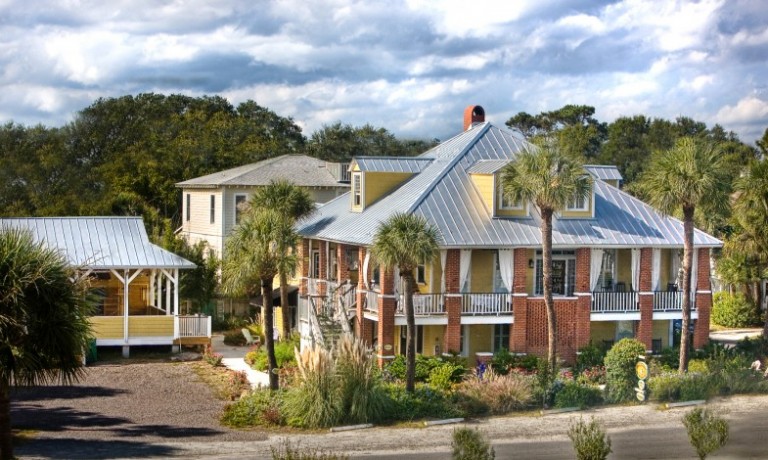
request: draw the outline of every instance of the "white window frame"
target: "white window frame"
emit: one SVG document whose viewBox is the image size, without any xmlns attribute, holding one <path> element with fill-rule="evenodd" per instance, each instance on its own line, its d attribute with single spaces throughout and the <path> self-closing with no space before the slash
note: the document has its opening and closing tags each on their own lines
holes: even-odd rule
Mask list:
<svg viewBox="0 0 768 460">
<path fill-rule="evenodd" d="M 311 252 L 310 266 L 310 270 L 309 277 L 313 279 L 320 279 L 320 251 L 317 249 L 312 249 Z"/>
<path fill-rule="evenodd" d="M 239 193 L 234 195 L 234 221 L 235 225 L 239 224 L 242 216 L 242 211 L 238 207 L 238 199 L 243 198 L 242 204 L 247 203 L 248 198 L 248 194 L 239 194 Z"/>
<path fill-rule="evenodd" d="M 553 287 L 553 297 L 573 297 L 566 295 L 570 292 L 575 292 L 576 276 L 576 257 L 575 250 L 553 250 L 552 258 L 553 262 L 556 260 L 564 260 L 566 263 L 566 269 L 565 278 L 563 282 L 563 289 L 566 294 L 560 294 L 554 293 L 554 284 Z M 534 295 L 539 296 L 543 295 L 543 256 L 540 251 L 537 251 L 533 276 L 534 276 Z M 571 284 L 568 274 L 570 265 L 574 271 L 573 287 Z M 542 276 L 541 288 L 539 291 L 539 279 L 538 274 L 541 270 Z"/>
<path fill-rule="evenodd" d="M 525 206 L 522 200 L 518 202 L 511 205 L 508 203 L 504 203 L 507 201 L 503 192 L 503 188 L 501 185 L 500 181 L 497 181 L 496 193 L 497 205 L 498 209 L 501 210 L 520 211 L 525 209 Z"/>
<path fill-rule="evenodd" d="M 588 196 L 581 197 L 574 195 L 569 201 L 566 207 L 566 211 L 589 211 L 590 194 L 586 195 Z M 581 200 L 581 203 L 578 202 Z M 581 204 L 581 206 L 578 205 Z"/>
<path fill-rule="evenodd" d="M 416 268 L 416 276 L 415 276 L 417 284 L 425 285 L 427 276 L 426 264 L 426 260 L 422 259 Z"/>
<path fill-rule="evenodd" d="M 352 172 L 351 186 L 352 196 L 353 202 L 352 203 L 353 207 L 363 207 L 363 201 L 362 172 Z"/>
</svg>

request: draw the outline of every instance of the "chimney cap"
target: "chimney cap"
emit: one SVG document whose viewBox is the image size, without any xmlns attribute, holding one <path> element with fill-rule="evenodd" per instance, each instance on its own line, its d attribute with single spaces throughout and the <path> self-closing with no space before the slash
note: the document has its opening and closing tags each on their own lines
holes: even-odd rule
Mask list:
<svg viewBox="0 0 768 460">
<path fill-rule="evenodd" d="M 478 105 L 471 105 L 467 106 L 464 112 L 464 129 L 465 131 L 469 129 L 476 124 L 485 122 L 485 112 L 482 106 Z"/>
</svg>

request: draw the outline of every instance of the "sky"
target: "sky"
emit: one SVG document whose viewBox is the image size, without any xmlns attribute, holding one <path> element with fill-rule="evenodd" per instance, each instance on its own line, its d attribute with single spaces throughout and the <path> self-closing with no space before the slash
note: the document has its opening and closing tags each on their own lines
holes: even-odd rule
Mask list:
<svg viewBox="0 0 768 460">
<path fill-rule="evenodd" d="M 61 127 L 98 98 L 144 93 L 224 96 L 235 105 L 249 99 L 297 122 L 306 135 L 335 122 L 360 126 L 367 123 L 387 129 L 402 138 L 445 139 L 461 131 L 463 111 L 468 105 L 483 105 L 487 120 L 500 125 L 520 111 L 535 114 L 571 104 L 592 105 L 600 122 L 639 114 L 668 119 L 685 116 L 736 132 L 743 141 L 753 144 L 768 127 L 768 7 L 763 0 L 702 0 L 697 2 L 666 0 L 577 1 L 525 0 L 398 0 L 376 1 L 326 0 L 177 0 L 41 1 L 0 0 L 0 122 Z"/>
</svg>

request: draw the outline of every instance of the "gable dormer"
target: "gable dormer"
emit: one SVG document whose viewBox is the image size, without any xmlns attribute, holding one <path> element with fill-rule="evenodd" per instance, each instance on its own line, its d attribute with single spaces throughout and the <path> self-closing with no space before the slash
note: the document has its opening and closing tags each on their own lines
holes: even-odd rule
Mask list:
<svg viewBox="0 0 768 460">
<path fill-rule="evenodd" d="M 487 209 L 492 213 L 493 217 L 526 217 L 529 215 L 528 204 L 520 202 L 514 204 L 504 196 L 502 188 L 501 177 L 501 170 L 510 160 L 481 160 L 476 163 L 469 170 L 470 177 L 475 187 L 480 194 L 484 202 Z"/>
<path fill-rule="evenodd" d="M 361 212 L 366 208 L 389 194 L 412 177 L 417 174 L 432 161 L 431 159 L 406 157 L 357 157 L 352 160 L 349 167 L 351 183 L 350 210 L 357 212 Z"/>
</svg>

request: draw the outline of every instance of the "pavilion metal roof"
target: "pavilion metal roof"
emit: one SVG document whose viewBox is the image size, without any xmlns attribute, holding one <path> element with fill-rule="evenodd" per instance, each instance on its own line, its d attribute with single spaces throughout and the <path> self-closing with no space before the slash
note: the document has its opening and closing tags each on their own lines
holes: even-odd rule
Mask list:
<svg viewBox="0 0 768 460">
<path fill-rule="evenodd" d="M 422 171 L 431 161 L 432 159 L 416 157 L 381 157 L 359 156 L 352 159 L 352 164 L 356 163 L 360 171 L 371 172 L 394 172 L 417 173 Z"/>
<path fill-rule="evenodd" d="M 150 242 L 141 217 L 47 217 L 43 218 L 0 218 L 0 229 L 16 228 L 30 231 L 34 239 L 61 252 L 73 266 L 100 270 L 111 269 L 135 269 L 144 268 L 189 269 L 197 267 L 193 263 Z"/>
<path fill-rule="evenodd" d="M 437 146 L 419 157 L 435 159 L 420 172 L 390 193 L 361 212 L 351 211 L 349 194 L 345 194 L 320 207 L 314 215 L 300 225 L 299 232 L 306 237 L 323 239 L 358 245 L 371 245 L 378 224 L 397 211 L 422 215 L 440 231 L 442 238 L 441 247 L 449 248 L 541 247 L 540 216 L 534 205 L 530 207 L 530 216 L 523 218 L 496 218 L 487 207 L 470 177 L 469 172 L 490 170 L 511 159 L 529 145 L 518 131 L 494 126 L 489 123 L 480 123 Z M 683 247 L 683 224 L 676 219 L 662 214 L 638 199 L 602 181 L 594 181 L 595 217 L 586 219 L 555 218 L 553 225 L 553 246 L 558 247 Z M 718 247 L 723 244 L 714 237 L 697 230 L 694 238 L 697 246 Z"/>
<path fill-rule="evenodd" d="M 591 174 L 598 179 L 603 180 L 624 180 L 620 172 L 616 166 L 612 165 L 585 165 L 585 169 Z"/>
</svg>

